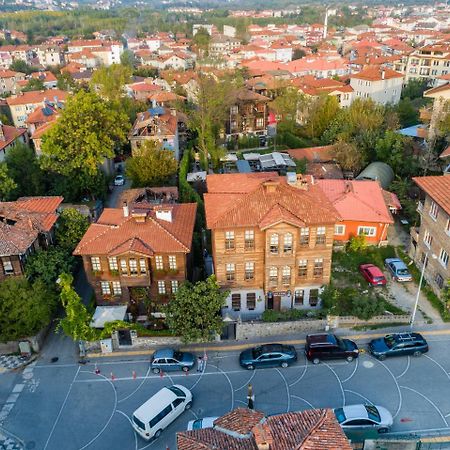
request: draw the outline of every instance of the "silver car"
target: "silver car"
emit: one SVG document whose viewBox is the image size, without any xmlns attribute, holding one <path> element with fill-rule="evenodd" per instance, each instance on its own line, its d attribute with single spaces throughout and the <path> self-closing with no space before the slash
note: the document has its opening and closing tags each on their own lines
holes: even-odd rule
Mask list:
<svg viewBox="0 0 450 450">
<path fill-rule="evenodd" d="M 187 429 L 188 431 L 193 430 L 209 428 L 212 428 L 214 425 L 214 421 L 219 418 L 217 417 L 204 417 L 206 418 L 202 418 L 194 420 L 188 422 Z"/>
<path fill-rule="evenodd" d="M 401 282 L 408 281 L 412 281 L 412 276 L 404 262 L 398 258 L 386 258 L 385 263 L 387 268 L 391 273 L 394 280 Z"/>
<path fill-rule="evenodd" d="M 356 431 L 377 430 L 379 434 L 388 432 L 393 423 L 393 418 L 390 412 L 386 409 L 382 407 L 369 404 L 358 404 L 356 405 L 350 405 L 334 409 L 334 412 L 339 423 L 345 432 Z"/>
</svg>

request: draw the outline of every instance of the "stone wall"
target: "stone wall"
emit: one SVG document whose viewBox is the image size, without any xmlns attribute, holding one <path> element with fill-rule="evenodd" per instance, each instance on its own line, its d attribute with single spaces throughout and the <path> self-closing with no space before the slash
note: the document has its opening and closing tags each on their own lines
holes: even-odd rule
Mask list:
<svg viewBox="0 0 450 450">
<path fill-rule="evenodd" d="M 19 352 L 19 342 L 25 341 L 29 342 L 32 349 L 35 353 L 39 352 L 41 349 L 50 327 L 50 325 L 43 329 L 34 336 L 26 337 L 16 341 L 11 341 L 4 343 L 0 343 L 0 355 L 5 354 L 9 354 Z"/>
</svg>

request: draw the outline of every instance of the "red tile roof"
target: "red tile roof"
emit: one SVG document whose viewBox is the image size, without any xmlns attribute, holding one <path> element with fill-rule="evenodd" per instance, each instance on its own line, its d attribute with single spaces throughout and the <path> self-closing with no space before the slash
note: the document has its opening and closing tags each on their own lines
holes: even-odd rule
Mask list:
<svg viewBox="0 0 450 450">
<path fill-rule="evenodd" d="M 383 71 L 384 73 L 384 79 L 404 78 L 403 74 L 387 68 L 382 68 L 378 67 L 369 67 L 356 74 L 352 75 L 351 78 L 367 80 L 372 81 L 379 81 L 383 79 Z"/>
<path fill-rule="evenodd" d="M 0 128 L 3 135 L 3 138 L 0 138 L 0 151 L 4 149 L 18 138 L 26 133 L 26 129 L 24 128 L 17 128 L 12 126 L 4 125 L 3 126 L 0 122 Z"/>
<path fill-rule="evenodd" d="M 450 175 L 444 175 L 440 176 L 413 177 L 413 181 L 424 191 L 437 203 L 445 210 L 447 214 L 450 214 Z"/>
<path fill-rule="evenodd" d="M 174 252 L 189 253 L 191 249 L 193 231 L 196 213 L 196 203 L 188 203 L 184 204 L 172 204 L 163 206 L 171 209 L 172 215 L 172 223 L 156 217 L 157 206 L 136 205 L 135 211 L 145 215 L 145 222 L 140 222 L 134 217 L 131 210 L 128 217 L 124 217 L 122 208 L 108 208 L 104 210 L 98 221 L 90 226 L 75 250 L 74 255 L 116 255 L 130 251 L 135 251 L 142 254 L 151 255 L 158 253 Z"/>
<path fill-rule="evenodd" d="M 25 74 L 20 72 L 16 72 L 8 69 L 2 69 L 4 70 L 0 70 L 0 78 L 9 78 L 21 76 L 25 76 Z"/>
<path fill-rule="evenodd" d="M 439 156 L 441 158 L 445 158 L 450 157 L 450 146 L 449 146 L 443 151 L 442 152 Z"/>
<path fill-rule="evenodd" d="M 36 104 L 44 102 L 45 99 L 53 100 L 56 96 L 58 99 L 58 101 L 65 101 L 69 94 L 65 91 L 57 89 L 48 89 L 50 90 L 36 91 L 32 91 L 21 93 L 19 95 L 7 98 L 7 104 L 10 106 L 30 104 Z"/>
<path fill-rule="evenodd" d="M 263 414 L 242 408 L 238 408 L 227 415 L 216 420 L 213 428 L 182 432 L 177 433 L 177 450 L 258 450 L 258 445 L 275 450 L 351 450 L 351 446 L 336 419 L 332 410 L 328 409 L 309 410 L 276 415 L 265 418 Z M 230 414 L 233 415 L 233 420 L 230 428 L 217 424 Z M 244 433 L 234 430 L 234 423 L 240 419 L 242 421 Z"/>
<path fill-rule="evenodd" d="M 331 224 L 336 222 L 340 219 L 339 215 L 317 184 L 312 184 L 310 179 L 299 180 L 299 183 L 304 182 L 300 187 L 289 185 L 284 177 L 268 174 L 242 174 L 208 175 L 207 180 L 208 193 L 204 195 L 207 225 L 209 229 L 230 227 L 249 226 L 257 226 L 262 229 L 279 222 L 287 222 L 300 226 L 319 224 Z"/>
<path fill-rule="evenodd" d="M 382 190 L 378 181 L 338 180 L 325 179 L 316 181 L 326 196 L 336 209 L 344 221 L 372 222 L 385 223 L 393 223 L 392 217 L 385 203 Z"/>
<path fill-rule="evenodd" d="M 332 153 L 333 145 L 326 145 L 328 146 L 323 146 L 304 148 L 294 149 L 290 149 L 286 150 L 289 155 L 293 158 L 299 160 L 305 158 L 311 162 L 323 162 L 332 161 L 333 159 Z"/>
</svg>

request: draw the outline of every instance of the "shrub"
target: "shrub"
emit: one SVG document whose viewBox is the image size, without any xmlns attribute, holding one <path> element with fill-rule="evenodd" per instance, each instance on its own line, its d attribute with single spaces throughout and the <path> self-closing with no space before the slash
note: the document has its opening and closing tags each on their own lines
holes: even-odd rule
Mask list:
<svg viewBox="0 0 450 450">
<path fill-rule="evenodd" d="M 351 238 L 347 246 L 347 249 L 352 252 L 360 252 L 364 250 L 367 246 L 366 237 L 363 235 L 359 235 Z"/>
<path fill-rule="evenodd" d="M 290 309 L 290 310 L 283 311 L 265 310 L 261 317 L 264 322 L 272 322 L 291 321 L 304 319 L 311 318 L 315 318 L 319 319 L 325 317 L 324 311 L 319 310 Z"/>
</svg>

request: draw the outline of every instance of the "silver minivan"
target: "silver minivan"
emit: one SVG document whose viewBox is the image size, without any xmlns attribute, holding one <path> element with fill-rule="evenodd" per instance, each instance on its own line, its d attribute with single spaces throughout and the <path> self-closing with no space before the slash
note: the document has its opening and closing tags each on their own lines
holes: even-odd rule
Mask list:
<svg viewBox="0 0 450 450">
<path fill-rule="evenodd" d="M 136 410 L 132 416 L 132 426 L 139 435 L 146 440 L 159 437 L 162 431 L 168 426 L 184 411 L 189 409 L 192 405 L 193 396 L 189 389 L 179 384 L 163 388 L 154 395 Z"/>
</svg>

